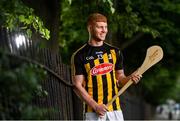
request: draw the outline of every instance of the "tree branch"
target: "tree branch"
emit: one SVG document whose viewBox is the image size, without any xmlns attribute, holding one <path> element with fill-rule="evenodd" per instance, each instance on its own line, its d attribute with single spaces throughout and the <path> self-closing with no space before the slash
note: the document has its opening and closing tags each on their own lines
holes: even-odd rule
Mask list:
<svg viewBox="0 0 180 121">
<path fill-rule="evenodd" d="M 138 40 L 142 37 L 143 37 L 144 33 L 137 33 L 139 34 L 135 35 L 135 37 L 134 37 L 130 40 L 123 44 L 122 43 L 121 50 L 122 50 L 134 43 L 134 42 Z"/>
</svg>

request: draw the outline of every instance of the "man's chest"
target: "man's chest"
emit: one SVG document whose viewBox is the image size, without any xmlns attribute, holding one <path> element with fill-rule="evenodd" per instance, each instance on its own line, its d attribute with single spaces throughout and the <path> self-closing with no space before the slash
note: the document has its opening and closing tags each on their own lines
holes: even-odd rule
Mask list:
<svg viewBox="0 0 180 121">
<path fill-rule="evenodd" d="M 90 52 L 85 54 L 83 60 L 84 64 L 91 63 L 92 64 L 96 62 L 102 63 L 109 62 L 114 63 L 112 62 L 116 60 L 116 55 L 114 50 L 107 50 L 105 51 L 90 51 Z"/>
<path fill-rule="evenodd" d="M 84 65 L 87 73 L 93 76 L 98 75 L 103 75 L 114 70 L 116 61 L 116 55 L 115 50 L 107 50 L 105 51 L 94 51 L 87 53 L 84 57 Z"/>
</svg>

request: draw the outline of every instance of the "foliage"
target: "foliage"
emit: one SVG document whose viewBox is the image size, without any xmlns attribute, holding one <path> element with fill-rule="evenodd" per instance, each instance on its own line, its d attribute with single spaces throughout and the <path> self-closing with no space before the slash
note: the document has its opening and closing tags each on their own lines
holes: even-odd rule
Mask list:
<svg viewBox="0 0 180 121">
<path fill-rule="evenodd" d="M 177 99 L 178 98 L 174 95 L 178 95 L 176 86 L 177 84 L 177 79 L 176 74 L 171 74 L 170 70 L 169 70 L 166 68 L 156 66 L 151 73 L 144 77 L 145 78 L 143 84 L 143 90 L 146 90 L 143 93 L 144 96 L 147 101 L 150 102 L 155 105 L 163 103 L 169 98 Z"/>
<path fill-rule="evenodd" d="M 180 19 L 180 13 L 179 15 L 180 7 L 180 2 L 173 0 L 175 1 L 163 0 L 154 1 L 146 0 L 148 1 L 135 0 L 137 1 L 133 1 L 132 7 L 135 11 L 139 12 L 139 16 L 141 17 L 142 23 L 152 27 L 154 29 L 159 32 L 159 36 L 157 38 L 153 39 L 151 36 L 147 35 L 138 40 L 140 41 L 139 42 L 135 42 L 134 45 L 127 48 L 123 51 L 127 51 L 129 58 L 127 64 L 131 64 L 131 70 L 136 68 L 137 66 L 137 62 L 140 66 L 141 63 L 135 61 L 138 57 L 141 61 L 145 57 L 144 53 L 149 46 L 156 44 L 160 45 L 163 48 L 164 52 L 164 57 L 162 61 L 157 65 L 155 66 L 151 72 L 147 73 L 147 76 L 143 77 L 142 85 L 144 90 L 144 92 L 142 92 L 144 98 L 149 102 L 153 104 L 158 104 L 164 102 L 168 98 L 172 98 L 177 100 L 179 94 L 177 93 L 180 91 L 178 87 L 176 86 L 177 84 L 180 67 L 180 64 L 178 60 L 180 59 L 179 53 L 177 53 L 180 49 L 179 44 L 180 34 L 179 36 L 180 27 L 178 22 Z"/>
<path fill-rule="evenodd" d="M 63 61 L 69 64 L 70 62 L 70 57 L 74 51 L 78 48 L 88 40 L 88 33 L 86 29 L 86 21 L 89 14 L 94 12 L 98 12 L 102 13 L 108 17 L 109 23 L 109 38 L 113 40 L 110 42 L 121 48 L 124 45 L 129 45 L 123 50 L 125 63 L 124 61 L 127 74 L 133 71 L 140 65 L 144 58 L 146 50 L 149 46 L 156 44 L 160 45 L 164 51 L 164 57 L 162 61 L 154 68 L 150 71 L 146 73 L 141 82 L 143 90 L 141 94 L 149 102 L 153 104 L 157 104 L 163 102 L 167 98 L 178 98 L 178 94 L 179 88 L 175 85 L 177 80 L 178 74 L 180 69 L 179 68 L 180 53 L 178 53 L 180 49 L 180 33 L 179 35 L 180 27 L 179 23 L 180 15 L 180 2 L 177 0 L 133 0 L 121 0 L 123 1 L 115 0 L 61 0 L 60 22 L 61 24 L 59 32 L 59 46 L 61 47 L 60 51 L 62 54 Z M 40 22 L 40 18 L 34 18 L 33 10 L 28 8 L 23 5 L 19 3 L 18 7 L 12 5 L 16 5 L 18 0 L 11 0 L 7 2 L 6 0 L 1 0 L 0 3 L 5 3 L 0 5 L 0 9 L 3 14 L 0 15 L 0 22 L 4 24 L 4 21 L 8 22 L 10 27 L 19 24 L 27 27 L 27 30 L 33 26 L 37 31 L 44 31 L 38 28 L 43 28 L 43 24 L 37 24 L 36 21 Z M 49 32 L 45 30 L 43 35 L 49 35 Z M 138 38 L 137 36 L 139 33 L 144 35 Z M 36 24 L 32 25 L 34 21 Z M 132 42 L 131 40 L 137 40 Z M 133 43 L 132 45 L 128 43 Z"/>
<path fill-rule="evenodd" d="M 0 55 L 0 119 L 4 119 L 2 120 L 9 119 L 16 119 L 20 120 L 25 119 L 46 119 L 46 117 L 44 117 L 45 112 L 49 109 L 41 108 L 33 104 L 33 100 L 38 96 L 43 97 L 47 95 L 47 92 L 41 87 L 40 82 L 45 76 L 45 72 L 39 68 L 38 69 L 35 65 L 23 63 L 20 60 L 12 61 L 15 58 L 10 58 L 1 52 Z"/>
<path fill-rule="evenodd" d="M 125 38 L 132 38 L 137 32 L 150 33 L 155 39 L 158 35 L 159 37 L 159 32 L 146 23 L 143 22 L 139 12 L 134 10 L 133 5 L 134 7 L 134 1 L 126 0 L 121 1 L 123 2 L 118 2 L 117 4 L 116 13 L 113 17 L 113 24 L 114 22 L 116 23 L 115 26 L 119 28 L 118 29 L 120 33 Z"/>
<path fill-rule="evenodd" d="M 0 3 L 0 12 L 1 10 L 0 19 L 0 25 L 4 25 L 6 27 L 11 30 L 18 28 L 16 27 L 21 27 L 21 29 L 25 29 L 28 35 L 30 36 L 32 35 L 32 31 L 33 29 L 37 32 L 39 32 L 42 37 L 47 39 L 47 41 L 50 37 L 50 33 L 49 30 L 44 27 L 43 23 L 39 17 L 34 14 L 34 10 L 33 9 L 26 6 L 20 1 L 22 0 L 1 0 Z"/>
</svg>

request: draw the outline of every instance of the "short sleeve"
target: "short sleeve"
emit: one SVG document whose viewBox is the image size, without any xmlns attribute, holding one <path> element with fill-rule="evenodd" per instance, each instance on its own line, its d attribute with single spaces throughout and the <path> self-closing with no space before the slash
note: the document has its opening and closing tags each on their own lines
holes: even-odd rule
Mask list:
<svg viewBox="0 0 180 121">
<path fill-rule="evenodd" d="M 115 66 L 115 70 L 119 70 L 123 69 L 123 56 L 121 51 L 119 49 L 117 52 L 116 50 L 116 54 L 117 60 Z"/>
<path fill-rule="evenodd" d="M 72 58 L 72 62 L 71 62 L 73 70 L 72 68 L 73 73 L 72 71 L 72 73 L 75 75 L 85 75 L 85 69 L 82 57 L 79 55 L 74 55 Z"/>
</svg>

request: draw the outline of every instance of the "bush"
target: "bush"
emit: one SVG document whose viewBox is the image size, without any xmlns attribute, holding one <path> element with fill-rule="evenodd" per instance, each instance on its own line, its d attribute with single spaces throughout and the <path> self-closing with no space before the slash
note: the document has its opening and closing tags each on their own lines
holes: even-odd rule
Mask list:
<svg viewBox="0 0 180 121">
<path fill-rule="evenodd" d="M 43 96 L 48 95 L 46 91 L 42 89 L 40 82 L 44 79 L 45 75 L 45 71 L 32 64 L 24 63 L 20 60 L 15 59 L 11 57 L 8 57 L 4 54 L 0 53 L 0 119 L 45 119 L 44 114 L 47 110 L 48 109 L 38 107 L 37 105 L 33 104 L 33 99 L 38 96 Z"/>
</svg>

